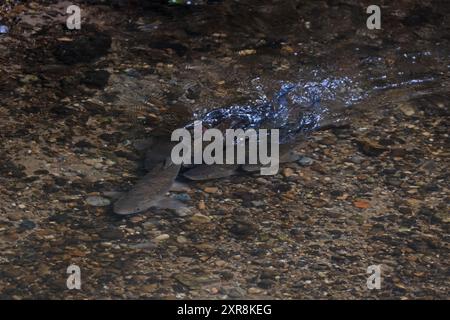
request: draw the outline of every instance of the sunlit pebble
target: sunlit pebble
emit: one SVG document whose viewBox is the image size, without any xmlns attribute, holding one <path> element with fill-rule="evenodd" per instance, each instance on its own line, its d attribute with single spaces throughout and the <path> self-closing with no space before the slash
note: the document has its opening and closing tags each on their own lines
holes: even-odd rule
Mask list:
<svg viewBox="0 0 450 320">
<path fill-rule="evenodd" d="M 210 294 L 216 294 L 220 291 L 218 289 L 214 287 L 215 288 L 211 288 L 210 292 L 212 293 Z"/>
<path fill-rule="evenodd" d="M 5 25 L 0 25 L 0 34 L 5 34 L 9 32 L 9 27 Z"/>
</svg>

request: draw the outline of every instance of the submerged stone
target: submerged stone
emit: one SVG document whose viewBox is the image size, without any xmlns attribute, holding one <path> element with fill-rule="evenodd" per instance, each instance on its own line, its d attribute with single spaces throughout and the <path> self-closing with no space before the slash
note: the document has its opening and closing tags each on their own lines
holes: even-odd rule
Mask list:
<svg viewBox="0 0 450 320">
<path fill-rule="evenodd" d="M 86 201 L 87 203 L 92 206 L 99 207 L 106 206 L 110 205 L 110 200 L 106 198 L 98 196 L 91 196 L 86 199 Z"/>
</svg>

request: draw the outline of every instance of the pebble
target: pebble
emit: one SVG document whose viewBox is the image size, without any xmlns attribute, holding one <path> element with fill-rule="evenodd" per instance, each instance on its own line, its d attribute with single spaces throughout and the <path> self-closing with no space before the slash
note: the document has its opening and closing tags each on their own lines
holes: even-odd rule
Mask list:
<svg viewBox="0 0 450 320">
<path fill-rule="evenodd" d="M 209 223 L 211 220 L 211 218 L 205 215 L 199 213 L 195 213 L 191 218 L 191 222 L 192 221 L 196 223 Z"/>
<path fill-rule="evenodd" d="M 140 243 L 128 246 L 131 248 L 134 249 L 154 249 L 158 246 L 153 242 L 143 242 L 145 243 Z"/>
<path fill-rule="evenodd" d="M 0 25 L 0 34 L 5 34 L 9 32 L 9 27 L 5 25 Z"/>
<path fill-rule="evenodd" d="M 257 226 L 254 224 L 250 222 L 246 221 L 238 221 L 230 227 L 230 232 L 236 236 L 240 238 L 246 238 L 253 235 L 257 232 Z"/>
<path fill-rule="evenodd" d="M 22 77 L 19 81 L 23 84 L 25 84 L 38 81 L 40 79 L 37 76 L 33 75 L 26 75 Z"/>
<path fill-rule="evenodd" d="M 220 274 L 221 278 L 226 281 L 230 280 L 234 278 L 234 274 L 232 272 L 228 271 L 222 271 Z"/>
<path fill-rule="evenodd" d="M 256 181 L 258 184 L 262 184 L 263 185 L 271 183 L 266 179 L 264 178 L 257 178 Z"/>
<path fill-rule="evenodd" d="M 257 207 L 265 206 L 263 205 L 265 204 L 264 201 L 260 200 L 253 200 L 255 201 L 251 201 L 252 206 Z"/>
<path fill-rule="evenodd" d="M 170 235 L 168 234 L 162 234 L 160 235 L 155 238 L 154 239 L 154 240 L 159 242 L 160 241 L 164 241 L 169 239 L 170 237 Z"/>
<path fill-rule="evenodd" d="M 412 213 L 412 211 L 410 207 L 406 206 L 400 206 L 398 209 L 399 212 L 403 214 L 408 215 Z"/>
<path fill-rule="evenodd" d="M 258 294 L 262 292 L 262 290 L 258 288 L 252 287 L 247 290 L 248 294 Z"/>
<path fill-rule="evenodd" d="M 399 107 L 400 110 L 407 116 L 411 116 L 415 114 L 415 111 L 413 107 L 412 107 L 408 104 L 401 104 Z"/>
<path fill-rule="evenodd" d="M 241 56 L 243 56 L 252 55 L 256 53 L 256 50 L 252 49 L 244 49 L 246 50 L 241 50 L 237 53 Z"/>
<path fill-rule="evenodd" d="M 190 208 L 186 207 L 180 207 L 182 208 L 178 208 L 175 210 L 177 215 L 180 217 L 184 217 L 190 215 L 192 212 Z"/>
<path fill-rule="evenodd" d="M 202 210 L 206 209 L 206 206 L 203 200 L 201 200 L 198 204 L 198 209 Z"/>
<path fill-rule="evenodd" d="M 109 159 L 105 161 L 106 165 L 110 166 L 115 165 L 115 162 L 111 160 L 110 161 Z"/>
<path fill-rule="evenodd" d="M 118 229 L 115 229 L 112 228 L 104 230 L 100 232 L 99 233 L 99 237 L 105 240 L 115 240 L 119 239 L 123 237 L 123 233 Z"/>
<path fill-rule="evenodd" d="M 378 156 L 382 153 L 388 149 L 382 145 L 377 141 L 366 138 L 362 138 L 356 140 L 357 143 L 361 152 L 368 156 Z"/>
<path fill-rule="evenodd" d="M 308 166 L 311 165 L 314 161 L 314 160 L 308 157 L 302 157 L 297 161 L 300 165 L 304 166 Z"/>
<path fill-rule="evenodd" d="M 98 163 L 100 162 L 96 159 L 84 159 L 83 162 L 85 164 L 93 166 Z"/>
<path fill-rule="evenodd" d="M 138 77 L 140 74 L 138 73 L 140 72 L 133 68 L 128 68 L 124 70 L 126 71 L 125 72 L 130 76 L 134 77 Z"/>
<path fill-rule="evenodd" d="M 184 202 L 187 202 L 191 200 L 191 197 L 186 193 L 178 193 L 173 196 L 176 200 Z"/>
<path fill-rule="evenodd" d="M 233 288 L 228 291 L 228 296 L 231 298 L 241 298 L 245 295 L 245 291 L 243 289 L 239 288 Z"/>
<path fill-rule="evenodd" d="M 219 267 L 223 267 L 226 263 L 226 261 L 222 260 L 217 260 L 215 263 L 215 265 Z"/>
<path fill-rule="evenodd" d="M 95 163 L 94 166 L 95 169 L 99 169 L 103 168 L 103 165 L 100 163 Z"/>
<path fill-rule="evenodd" d="M 204 187 L 204 192 L 209 193 L 217 193 L 219 189 L 216 187 L 206 187 L 205 189 Z"/>
<path fill-rule="evenodd" d="M 133 223 L 138 223 L 144 220 L 144 217 L 140 216 L 135 216 L 131 218 L 130 217 L 130 221 Z"/>
<path fill-rule="evenodd" d="M 407 151 L 406 149 L 402 148 L 392 148 L 391 151 L 391 155 L 394 157 L 402 157 L 406 155 Z"/>
<path fill-rule="evenodd" d="M 177 242 L 181 244 L 186 243 L 188 242 L 187 238 L 181 235 L 177 237 L 176 240 Z"/>
<path fill-rule="evenodd" d="M 365 159 L 365 158 L 358 155 L 356 155 L 352 156 L 349 160 L 351 162 L 355 164 L 359 164 L 363 162 Z"/>
<path fill-rule="evenodd" d="M 276 277 L 277 273 L 278 272 L 274 269 L 266 269 L 261 273 L 260 278 L 263 279 L 274 279 Z"/>
<path fill-rule="evenodd" d="M 196 290 L 201 288 L 206 284 L 217 281 L 218 280 L 215 276 L 209 277 L 211 276 L 202 275 L 182 274 L 178 274 L 173 277 L 182 284 L 192 290 Z"/>
<path fill-rule="evenodd" d="M 257 284 L 258 286 L 259 287 L 263 289 L 268 289 L 272 287 L 275 283 L 275 282 L 269 279 L 263 279 Z"/>
<path fill-rule="evenodd" d="M 153 230 L 155 227 L 154 223 L 149 221 L 145 222 L 142 225 L 142 227 L 146 230 Z"/>
<path fill-rule="evenodd" d="M 11 221 L 18 221 L 22 219 L 22 214 L 21 214 L 17 212 L 13 212 L 15 213 L 11 213 L 7 214 L 8 219 Z"/>
<path fill-rule="evenodd" d="M 366 209 L 370 207 L 370 203 L 368 201 L 364 200 L 357 200 L 359 201 L 354 201 L 354 206 L 361 209 Z"/>
<path fill-rule="evenodd" d="M 188 192 L 192 189 L 187 184 L 176 181 L 171 185 L 170 191 L 175 192 Z"/>
<path fill-rule="evenodd" d="M 291 168 L 284 168 L 282 172 L 283 176 L 285 177 L 289 177 L 293 175 L 294 174 L 294 170 Z"/>
<path fill-rule="evenodd" d="M 98 207 L 107 206 L 111 203 L 109 199 L 99 196 L 89 196 L 86 200 L 87 203 L 92 206 Z"/>
<path fill-rule="evenodd" d="M 210 294 L 216 294 L 220 291 L 216 288 L 215 287 L 211 288 L 210 292 L 212 293 Z"/>
<path fill-rule="evenodd" d="M 30 230 L 35 228 L 36 226 L 36 225 L 33 221 L 29 220 L 25 220 L 21 222 L 19 226 L 21 228 L 19 229 L 26 230 Z"/>
</svg>

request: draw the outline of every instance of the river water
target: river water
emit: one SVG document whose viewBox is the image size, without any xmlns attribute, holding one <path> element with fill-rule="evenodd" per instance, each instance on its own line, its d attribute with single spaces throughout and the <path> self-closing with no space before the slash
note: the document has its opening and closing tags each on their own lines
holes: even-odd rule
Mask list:
<svg viewBox="0 0 450 320">
<path fill-rule="evenodd" d="M 349 121 L 347 111 L 351 107 L 374 108 L 387 103 L 394 105 L 399 101 L 427 93 L 444 91 L 448 88 L 450 61 L 448 2 L 444 1 L 386 1 L 380 3 L 381 29 L 369 29 L 366 22 L 370 15 L 366 13 L 368 4 L 363 1 L 179 1 L 172 2 L 158 1 L 93 1 L 88 5 L 82 2 L 78 4 L 82 10 L 82 29 L 73 31 L 65 29 L 67 1 L 50 1 L 45 10 L 38 9 L 37 5 L 28 10 L 18 1 L 9 1 L 2 5 L 2 41 L 7 41 L 8 37 L 21 37 L 16 46 L 6 45 L 3 54 L 6 60 L 25 47 L 25 60 L 21 61 L 23 72 L 39 71 L 46 82 L 60 82 L 43 86 L 61 88 L 60 98 L 77 96 L 105 107 L 115 113 L 115 120 L 130 124 L 129 131 L 143 131 L 147 134 L 165 135 L 177 128 L 190 125 L 195 120 L 202 120 L 206 127 L 227 128 L 280 128 L 282 141 L 291 141 L 299 135 L 322 127 Z M 94 90 L 79 85 L 81 71 L 82 83 Z M 26 42 L 29 46 L 22 46 L 20 41 Z"/>
<path fill-rule="evenodd" d="M 0 247 L 0 297 L 10 299 L 98 298 L 297 299 L 374 299 L 448 299 L 448 275 L 448 129 L 450 1 L 377 1 L 381 9 L 381 30 L 369 30 L 366 25 L 368 1 L 350 0 L 307 1 L 195 1 L 191 5 L 169 4 L 165 1 L 49 0 L 21 1 L 0 1 Z M 129 190 L 145 173 L 140 164 L 143 156 L 132 143 L 138 138 L 170 133 L 173 129 L 188 125 L 195 119 L 202 119 L 207 126 L 223 128 L 238 127 L 280 127 L 286 140 L 330 124 L 351 123 L 346 128 L 317 132 L 291 149 L 302 154 L 302 161 L 283 165 L 279 175 L 256 178 L 250 174 L 184 185 L 169 193 L 193 209 L 191 213 L 152 209 L 132 217 L 119 217 L 112 212 L 113 192 Z M 366 270 L 369 264 L 382 264 L 382 290 L 367 290 Z M 75 2 L 82 8 L 81 30 L 67 30 L 65 8 Z M 67 267 L 75 264 L 81 267 L 82 290 L 67 290 Z"/>
<path fill-rule="evenodd" d="M 289 140 L 299 133 L 314 130 L 322 125 L 345 120 L 345 109 L 351 106 L 364 104 L 366 108 L 375 108 L 384 101 L 392 102 L 426 92 L 444 90 L 447 85 L 450 62 L 450 53 L 448 41 L 448 18 L 441 10 L 449 5 L 444 2 L 386 2 L 381 5 L 382 30 L 369 30 L 366 25 L 366 5 L 358 1 L 222 1 L 215 2 L 193 1 L 183 5 L 153 5 L 136 18 L 131 20 L 113 36 L 113 51 L 124 60 L 136 59 L 147 63 L 156 62 L 156 68 L 150 72 L 130 67 L 124 74 L 112 76 L 107 92 L 113 92 L 118 98 L 117 105 L 148 106 L 148 111 L 158 113 L 156 124 L 171 125 L 155 106 L 162 103 L 171 116 L 182 110 L 178 125 L 187 124 L 194 119 L 201 119 L 208 127 L 251 128 L 268 127 L 282 129 L 282 138 Z"/>
</svg>

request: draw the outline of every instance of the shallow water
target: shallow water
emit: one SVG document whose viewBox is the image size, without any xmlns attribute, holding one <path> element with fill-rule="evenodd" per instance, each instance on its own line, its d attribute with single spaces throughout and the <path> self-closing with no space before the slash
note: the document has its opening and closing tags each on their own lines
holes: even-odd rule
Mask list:
<svg viewBox="0 0 450 320">
<path fill-rule="evenodd" d="M 115 40 L 117 53 L 130 59 L 130 53 L 150 50 L 161 61 L 153 74 L 145 75 L 133 69 L 112 79 L 106 91 L 118 92 L 119 105 L 144 105 L 155 100 L 164 102 L 167 112 L 175 112 L 180 108 L 189 110 L 176 125 L 188 125 L 193 119 L 202 120 L 208 127 L 235 128 L 282 128 L 283 140 L 293 139 L 300 132 L 305 133 L 318 128 L 324 123 L 340 122 L 346 117 L 345 108 L 363 103 L 368 108 L 372 108 L 382 101 L 393 101 L 392 89 L 403 90 L 399 98 L 419 94 L 421 90 L 440 90 L 448 80 L 449 58 L 448 41 L 442 41 L 442 36 L 448 28 L 442 26 L 448 18 L 439 13 L 437 6 L 430 7 L 419 2 L 400 6 L 389 4 L 383 11 L 383 30 L 367 30 L 365 23 L 366 15 L 362 4 L 351 2 L 338 6 L 331 1 L 244 1 L 237 3 L 220 3 L 162 7 L 159 11 L 145 11 L 138 19 L 131 21 Z M 418 12 L 419 23 L 412 26 L 402 17 L 411 11 Z M 425 8 L 435 20 L 421 18 L 419 8 Z"/>
<path fill-rule="evenodd" d="M 83 1 L 84 23 L 80 32 L 66 30 L 62 2 L 43 7 L 54 0 L 36 0 L 0 19 L 10 32 L 0 35 L 0 181 L 0 244 L 3 254 L 0 260 L 0 296 L 4 298 L 221 298 L 233 297 L 252 298 L 373 298 L 374 291 L 366 290 L 364 274 L 368 263 L 382 263 L 387 266 L 378 299 L 447 298 L 448 188 L 448 137 L 449 1 L 382 1 L 382 31 L 367 31 L 365 4 L 355 0 L 327 1 L 231 1 L 183 7 L 140 1 L 146 8 L 93 5 L 104 1 Z M 131 142 L 142 135 L 164 134 L 197 118 L 204 118 L 213 125 L 282 127 L 286 138 L 324 123 L 351 120 L 350 127 L 318 132 L 293 150 L 306 155 L 300 162 L 287 164 L 278 175 L 260 179 L 248 175 L 192 184 L 183 189 L 183 198 L 202 215 L 179 215 L 167 210 L 152 210 L 128 219 L 118 219 L 109 206 L 94 207 L 92 201 L 112 190 L 127 191 L 143 174 L 138 151 Z M 67 267 L 74 263 L 82 266 L 83 290 L 68 292 L 65 278 Z M 273 279 L 269 286 L 258 282 L 267 269 Z"/>
<path fill-rule="evenodd" d="M 379 104 L 403 99 L 424 92 L 446 90 L 450 65 L 449 34 L 449 17 L 445 13 L 450 5 L 444 1 L 429 2 L 415 1 L 382 4 L 382 30 L 369 30 L 366 26 L 366 5 L 358 1 L 292 1 L 177 1 L 170 5 L 164 2 L 142 1 L 140 6 L 134 6 L 124 1 L 89 1 L 93 4 L 113 4 L 83 7 L 84 28 L 78 33 L 63 31 L 71 42 L 79 40 L 83 55 L 72 54 L 73 49 L 62 40 L 53 52 L 57 59 L 69 65 L 85 60 L 99 59 L 90 66 L 94 69 L 115 70 L 104 88 L 93 92 L 93 101 L 110 106 L 132 118 L 132 124 L 143 124 L 147 132 L 169 132 L 178 127 L 187 126 L 194 120 L 202 120 L 206 126 L 225 128 L 281 128 L 284 140 L 293 139 L 299 133 L 305 133 L 332 123 L 339 123 L 346 119 L 349 107 L 356 105 L 375 109 Z M 67 1 L 58 1 L 45 12 L 23 12 L 10 21 L 4 19 L 5 27 L 12 29 L 12 36 L 21 34 L 33 41 L 35 34 L 45 34 L 51 24 L 62 25 Z M 88 52 L 109 43 L 103 52 L 90 56 Z M 105 39 L 87 48 L 85 43 L 97 38 Z M 3 11 L 9 12 L 13 6 L 3 5 Z M 66 39 L 63 35 L 54 35 L 55 39 Z M 42 61 L 44 66 L 54 61 Z"/>
</svg>

